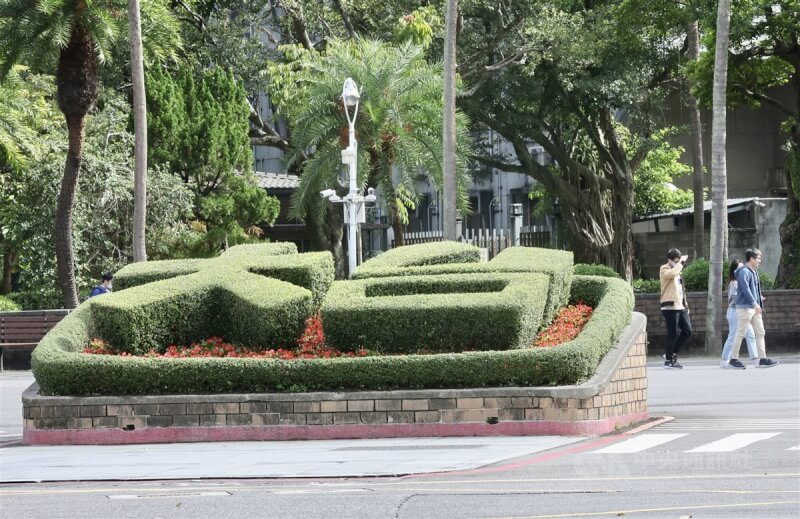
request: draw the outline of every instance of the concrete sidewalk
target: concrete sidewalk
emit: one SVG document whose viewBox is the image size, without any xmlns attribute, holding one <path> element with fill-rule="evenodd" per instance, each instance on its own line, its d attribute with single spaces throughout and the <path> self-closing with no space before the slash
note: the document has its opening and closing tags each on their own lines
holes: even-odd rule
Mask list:
<svg viewBox="0 0 800 519">
<path fill-rule="evenodd" d="M 22 415 L 21 394 L 34 380 L 31 372 L 7 371 L 0 375 L 0 482 L 28 482 L 84 480 L 136 480 L 159 479 L 336 477 L 389 476 L 471 469 L 581 441 L 584 437 L 538 436 L 516 437 L 411 438 L 308 441 L 233 442 L 98 446 L 24 446 L 19 443 L 22 433 Z"/>
</svg>

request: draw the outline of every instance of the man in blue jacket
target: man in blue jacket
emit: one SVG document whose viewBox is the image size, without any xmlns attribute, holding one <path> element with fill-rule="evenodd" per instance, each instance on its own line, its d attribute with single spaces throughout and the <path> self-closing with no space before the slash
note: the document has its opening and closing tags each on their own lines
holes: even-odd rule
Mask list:
<svg viewBox="0 0 800 519">
<path fill-rule="evenodd" d="M 745 335 L 748 325 L 751 324 L 755 333 L 756 343 L 759 358 L 754 360 L 754 366 L 758 368 L 766 368 L 778 365 L 778 361 L 767 358 L 765 346 L 765 331 L 763 323 L 763 310 L 762 306 L 763 298 L 757 271 L 762 260 L 762 252 L 757 249 L 748 249 L 745 253 L 746 264 L 736 272 L 738 287 L 738 292 L 735 303 L 737 319 L 737 328 L 734 340 L 734 349 L 731 359 L 731 364 L 738 363 L 739 349 L 741 342 Z"/>
</svg>

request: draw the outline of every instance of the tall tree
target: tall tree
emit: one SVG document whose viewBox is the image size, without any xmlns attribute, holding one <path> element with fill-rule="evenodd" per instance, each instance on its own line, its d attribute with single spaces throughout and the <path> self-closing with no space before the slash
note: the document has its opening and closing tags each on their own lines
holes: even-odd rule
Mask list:
<svg viewBox="0 0 800 519">
<path fill-rule="evenodd" d="M 128 12 L 131 66 L 131 75 L 133 87 L 133 111 L 135 139 L 134 206 L 133 239 L 133 261 L 138 262 L 147 260 L 145 229 L 147 206 L 147 120 L 144 75 L 144 65 L 142 45 L 140 11 L 139 0 L 128 0 Z"/>
<path fill-rule="evenodd" d="M 442 125 L 443 139 L 443 205 L 442 209 L 443 217 L 443 239 L 448 240 L 457 240 L 456 217 L 456 180 L 457 176 L 456 167 L 456 52 L 458 4 L 457 0 L 447 0 L 445 23 L 443 76 L 443 105 L 444 109 Z"/>
<path fill-rule="evenodd" d="M 726 131 L 727 109 L 726 95 L 727 85 L 730 13 L 730 0 L 719 0 L 717 14 L 713 90 L 712 150 L 711 180 L 712 215 L 707 313 L 705 346 L 707 351 L 718 348 L 722 343 L 722 321 L 724 305 L 722 303 L 722 281 L 724 245 L 727 209 Z"/>
<path fill-rule="evenodd" d="M 737 2 L 731 13 L 727 97 L 729 107 L 743 104 L 758 108 L 777 111 L 784 118 L 780 128 L 786 139 L 783 148 L 786 153 L 784 170 L 786 176 L 787 206 L 786 217 L 780 228 L 781 257 L 775 286 L 800 289 L 800 145 L 800 48 L 797 29 L 800 25 L 800 5 L 797 0 L 742 0 Z M 711 105 L 713 87 L 714 53 L 709 51 L 704 53 L 693 71 L 697 94 L 704 105 Z M 789 95 L 782 95 L 781 89 L 787 91 Z"/>
<path fill-rule="evenodd" d="M 188 66 L 182 66 L 174 73 L 154 69 L 146 75 L 149 131 L 149 148 L 153 164 L 161 166 L 175 174 L 195 192 L 195 217 L 206 230 L 206 253 L 215 252 L 220 248 L 240 242 L 260 233 L 259 224 L 272 224 L 277 216 L 280 203 L 257 186 L 252 171 L 252 152 L 248 136 L 248 119 L 250 111 L 243 86 L 230 72 L 218 66 L 212 70 L 195 70 Z"/>
<path fill-rule="evenodd" d="M 407 223 L 408 211 L 416 207 L 419 197 L 417 181 L 426 177 L 439 189 L 442 185 L 442 74 L 440 68 L 426 62 L 423 49 L 407 41 L 396 46 L 376 41 L 362 40 L 330 41 L 324 53 L 304 50 L 298 46 L 285 47 L 290 65 L 272 69 L 273 86 L 271 92 L 280 114 L 288 119 L 292 133 L 292 148 L 287 158 L 288 166 L 304 158 L 309 150 L 314 151 L 302 164 L 300 186 L 294 193 L 291 214 L 300 220 L 324 222 L 329 214 L 336 215 L 341 211 L 332 211 L 330 205 L 320 199 L 319 191 L 337 187 L 337 177 L 342 169 L 340 153 L 347 134 L 347 124 L 339 98 L 344 79 L 351 76 L 362 90 L 358 116 L 355 122 L 358 145 L 358 186 L 378 186 L 388 209 L 397 244 L 403 244 L 403 225 Z M 468 141 L 466 117 L 457 113 L 457 140 L 461 152 L 458 159 L 457 206 L 466 210 L 467 201 L 464 157 Z M 319 244 L 337 254 L 337 266 L 343 267 L 341 252 L 341 220 L 335 215 L 323 228 Z"/>
<path fill-rule="evenodd" d="M 692 82 L 690 80 L 690 90 L 688 94 L 688 98 L 690 125 L 690 145 L 692 160 L 693 196 L 694 218 L 694 245 L 695 259 L 705 258 L 705 236 L 704 185 L 703 178 L 704 174 L 701 115 L 697 99 L 691 89 Z M 700 57 L 700 45 L 699 24 L 697 20 L 692 20 L 687 25 L 688 59 L 695 63 Z"/>
<path fill-rule="evenodd" d="M 685 23 L 669 4 L 658 10 L 651 9 L 650 3 L 637 0 L 598 2 L 544 2 L 532 0 L 509 3 L 475 2 L 461 8 L 464 24 L 459 41 L 464 89 L 458 103 L 472 119 L 492 129 L 511 145 L 508 155 L 500 159 L 482 156 L 480 160 L 487 165 L 532 176 L 560 201 L 567 224 L 574 239 L 573 249 L 581 261 L 608 264 L 629 280 L 633 275 L 633 238 L 631 227 L 634 174 L 650 150 L 648 138 L 655 126 L 650 114 L 665 99 L 667 82 L 674 74 L 682 51 L 673 42 L 683 36 Z M 555 163 L 543 165 L 531 152 L 534 143 L 541 145 Z M 632 154 L 630 134 L 643 144 Z"/>
<path fill-rule="evenodd" d="M 73 308 L 78 305 L 73 247 L 72 215 L 81 167 L 86 116 L 96 104 L 98 93 L 98 66 L 104 63 L 119 35 L 124 33 L 124 17 L 119 0 L 105 0 L 90 2 L 77 2 L 70 0 L 54 0 L 46 2 L 31 2 L 27 0 L 8 0 L 0 5 L 0 79 L 4 78 L 15 63 L 22 62 L 33 64 L 46 69 L 56 63 L 56 99 L 67 123 L 69 147 L 57 203 L 55 222 L 55 236 L 58 278 L 66 308 Z M 152 11 L 167 19 L 161 2 L 149 2 Z M 171 41 L 160 41 L 158 45 L 169 45 Z"/>
</svg>

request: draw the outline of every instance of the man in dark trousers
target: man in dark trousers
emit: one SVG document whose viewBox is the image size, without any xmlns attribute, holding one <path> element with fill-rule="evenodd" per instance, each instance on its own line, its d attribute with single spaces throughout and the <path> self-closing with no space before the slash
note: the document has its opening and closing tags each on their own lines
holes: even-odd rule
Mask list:
<svg viewBox="0 0 800 519">
<path fill-rule="evenodd" d="M 660 282 L 661 288 L 660 305 L 663 316 L 666 322 L 667 332 L 664 349 L 664 369 L 682 369 L 682 365 L 678 364 L 678 353 L 690 336 L 692 331 L 685 291 L 681 274 L 688 256 L 681 254 L 680 250 L 673 248 L 667 253 L 667 263 L 660 267 Z M 681 334 L 676 333 L 679 327 Z"/>
<path fill-rule="evenodd" d="M 748 325 L 752 325 L 755 335 L 758 358 L 754 360 L 754 368 L 765 368 L 777 366 L 779 362 L 766 357 L 765 342 L 765 329 L 763 323 L 763 297 L 761 291 L 759 276 L 757 272 L 762 260 L 762 252 L 758 249 L 748 249 L 745 253 L 745 265 L 736 272 L 738 291 L 735 305 L 737 320 L 737 327 L 730 364 L 737 367 L 734 362 L 741 364 L 738 359 L 741 342 L 745 335 Z"/>
</svg>

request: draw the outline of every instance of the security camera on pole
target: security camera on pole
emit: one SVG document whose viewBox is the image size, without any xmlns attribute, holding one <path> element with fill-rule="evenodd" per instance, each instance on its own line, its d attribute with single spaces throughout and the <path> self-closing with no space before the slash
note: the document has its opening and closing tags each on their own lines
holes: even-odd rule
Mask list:
<svg viewBox="0 0 800 519">
<path fill-rule="evenodd" d="M 320 192 L 321 196 L 335 203 L 345 203 L 345 216 L 348 229 L 348 277 L 352 277 L 354 271 L 356 267 L 357 247 L 356 243 L 358 222 L 364 220 L 364 212 L 361 210 L 365 202 L 374 202 L 376 198 L 373 188 L 369 188 L 367 197 L 360 195 L 357 185 L 357 142 L 355 136 L 355 121 L 358 111 L 360 96 L 357 86 L 351 78 L 347 78 L 343 84 L 342 100 L 349 126 L 349 138 L 348 147 L 341 151 L 342 163 L 348 167 L 348 177 L 349 191 L 345 197 L 340 197 L 331 189 L 327 189 Z M 350 115 L 349 108 L 353 108 L 352 118 Z"/>
</svg>

